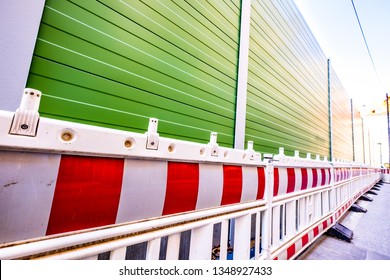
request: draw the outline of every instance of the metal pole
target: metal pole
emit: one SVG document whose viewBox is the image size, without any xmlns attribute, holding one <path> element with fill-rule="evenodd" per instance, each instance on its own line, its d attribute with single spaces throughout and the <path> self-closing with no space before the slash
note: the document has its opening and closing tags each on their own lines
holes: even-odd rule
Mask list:
<svg viewBox="0 0 390 280">
<path fill-rule="evenodd" d="M 241 17 L 240 28 L 239 49 L 239 53 L 237 87 L 236 110 L 235 125 L 234 144 L 234 148 L 244 150 L 245 148 L 245 137 L 246 115 L 247 90 L 248 76 L 249 46 L 250 42 L 250 20 L 251 4 L 251 0 L 242 0 Z"/>
</svg>

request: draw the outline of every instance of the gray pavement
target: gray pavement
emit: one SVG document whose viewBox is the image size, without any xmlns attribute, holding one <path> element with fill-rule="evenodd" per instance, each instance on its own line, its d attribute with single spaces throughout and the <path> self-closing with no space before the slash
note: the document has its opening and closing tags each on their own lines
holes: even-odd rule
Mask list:
<svg viewBox="0 0 390 280">
<path fill-rule="evenodd" d="M 361 213 L 349 211 L 337 222 L 353 231 L 353 239 L 349 242 L 325 234 L 323 235 L 297 258 L 297 260 L 390 260 L 390 184 L 384 182 L 379 190 L 373 190 L 378 194 L 366 194 L 374 200 L 370 201 L 359 200 L 355 203 L 368 210 L 366 213 Z"/>
</svg>

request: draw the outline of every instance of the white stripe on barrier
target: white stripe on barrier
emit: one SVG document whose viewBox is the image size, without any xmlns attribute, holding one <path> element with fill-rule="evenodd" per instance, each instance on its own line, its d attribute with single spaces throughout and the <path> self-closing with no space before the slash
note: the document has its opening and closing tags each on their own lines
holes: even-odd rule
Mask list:
<svg viewBox="0 0 390 280">
<path fill-rule="evenodd" d="M 278 195 L 286 194 L 287 192 L 288 177 L 287 174 L 287 168 L 279 168 L 279 180 Z"/>
<path fill-rule="evenodd" d="M 162 161 L 136 160 L 126 159 L 125 162 L 122 187 L 116 223 L 124 222 L 159 216 L 161 216 L 163 211 L 166 187 L 167 175 L 167 162 Z"/>
<path fill-rule="evenodd" d="M 218 206 L 222 205 L 221 204 L 222 195 L 223 189 L 223 166 L 220 164 L 199 164 L 199 186 L 197 203 L 196 205 L 196 209 L 200 209 Z"/>
<path fill-rule="evenodd" d="M 60 156 L 53 154 L 41 154 L 17 152 L 8 152 L 4 151 L 0 153 L 0 168 L 1 172 L 0 181 L 0 242 L 9 242 L 33 237 L 46 235 L 46 231 L 47 227 L 56 183 L 60 160 Z"/>
<path fill-rule="evenodd" d="M 311 189 L 313 184 L 313 173 L 312 168 L 307 168 L 307 189 Z"/>
<path fill-rule="evenodd" d="M 302 185 L 302 175 L 301 168 L 294 168 L 295 176 L 295 185 L 294 192 L 296 192 L 301 191 Z"/>
<path fill-rule="evenodd" d="M 244 202 L 256 200 L 257 193 L 258 189 L 258 179 L 257 168 L 255 167 L 243 167 L 242 169 L 243 185 L 242 187 L 241 202 Z"/>
</svg>

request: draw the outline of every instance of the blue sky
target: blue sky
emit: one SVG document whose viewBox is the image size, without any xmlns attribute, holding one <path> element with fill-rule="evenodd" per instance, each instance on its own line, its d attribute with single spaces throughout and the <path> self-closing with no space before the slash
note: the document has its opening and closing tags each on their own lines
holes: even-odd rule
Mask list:
<svg viewBox="0 0 390 280">
<path fill-rule="evenodd" d="M 367 49 L 355 13 L 351 0 L 294 0 L 323 50 L 325 54 L 331 61 L 332 66 L 357 107 L 364 105 L 370 107 L 385 100 L 386 92 L 390 94 L 390 0 L 353 0 L 372 58 L 373 64 Z"/>
</svg>

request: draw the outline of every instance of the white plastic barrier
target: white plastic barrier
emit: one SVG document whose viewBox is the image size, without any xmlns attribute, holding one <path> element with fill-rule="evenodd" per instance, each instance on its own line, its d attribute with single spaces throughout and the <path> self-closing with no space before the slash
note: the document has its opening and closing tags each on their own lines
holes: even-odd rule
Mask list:
<svg viewBox="0 0 390 280">
<path fill-rule="evenodd" d="M 382 177 L 382 181 L 386 183 L 390 183 L 390 169 L 386 168 L 386 170 L 384 167 L 382 170 L 381 168 Z"/>
<path fill-rule="evenodd" d="M 0 259 L 28 258 L 82 259 L 99 258 L 122 259 L 129 258 L 162 259 L 293 259 L 336 222 L 358 198 L 380 180 L 380 170 L 352 163 L 331 163 L 326 160 L 284 156 L 282 148 L 278 155 L 264 159 L 253 150 L 251 142 L 245 151 L 224 148 L 217 145 L 217 134 L 211 133 L 210 143 L 198 144 L 159 137 L 157 130 L 157 120 L 151 120 L 148 131 L 144 134 L 132 133 L 41 118 L 35 136 L 9 134 L 14 114 L 0 111 L 0 184 L 3 188 L 0 194 L 0 214 L 1 234 Z"/>
</svg>

